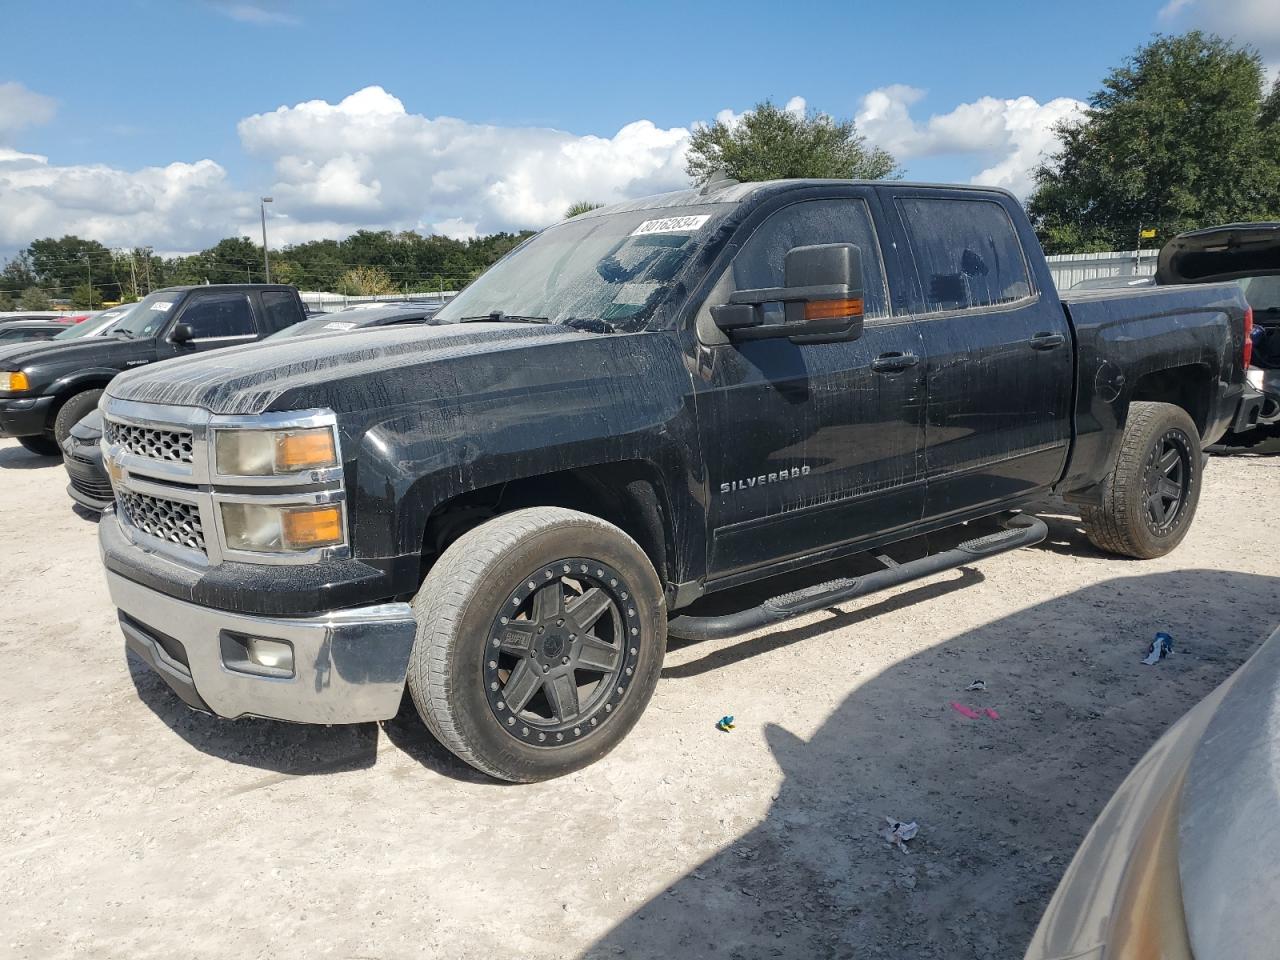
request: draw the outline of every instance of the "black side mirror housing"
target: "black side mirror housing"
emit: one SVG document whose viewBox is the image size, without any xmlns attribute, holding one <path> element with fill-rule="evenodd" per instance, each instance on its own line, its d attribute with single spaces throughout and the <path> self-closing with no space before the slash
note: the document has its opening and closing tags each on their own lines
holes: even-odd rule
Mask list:
<svg viewBox="0 0 1280 960">
<path fill-rule="evenodd" d="M 794 247 L 786 255 L 784 261 L 784 286 L 737 291 L 729 297 L 729 303 L 711 307 L 712 318 L 719 328 L 735 339 L 789 338 L 798 343 L 843 341 L 859 338 L 863 329 L 863 287 L 860 249 L 856 244 L 836 243 Z M 772 302 L 782 303 L 785 322 L 765 324 L 763 305 Z"/>
<path fill-rule="evenodd" d="M 183 323 L 178 323 L 174 327 L 170 336 L 171 341 L 176 344 L 181 344 L 191 342 L 194 338 L 194 332 L 189 324 Z"/>
</svg>

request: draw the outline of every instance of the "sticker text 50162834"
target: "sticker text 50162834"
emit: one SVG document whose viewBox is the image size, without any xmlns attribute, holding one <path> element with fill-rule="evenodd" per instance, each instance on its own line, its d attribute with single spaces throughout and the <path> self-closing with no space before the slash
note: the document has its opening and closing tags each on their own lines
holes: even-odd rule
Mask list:
<svg viewBox="0 0 1280 960">
<path fill-rule="evenodd" d="M 709 215 L 692 215 L 663 218 L 643 221 L 633 230 L 631 237 L 662 233 L 691 233 L 702 227 L 709 218 Z"/>
</svg>

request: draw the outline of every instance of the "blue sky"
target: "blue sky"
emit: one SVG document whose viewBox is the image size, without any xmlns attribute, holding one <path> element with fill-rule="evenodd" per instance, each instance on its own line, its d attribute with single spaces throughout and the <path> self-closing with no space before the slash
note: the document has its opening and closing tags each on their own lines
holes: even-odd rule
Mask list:
<svg viewBox="0 0 1280 960">
<path fill-rule="evenodd" d="M 1257 15 L 1275 0 L 1140 0 L 1055 4 L 1030 2 L 770 3 L 483 3 L 124 0 L 120 2 L 22 3 L 5 11 L 8 40 L 0 67 L 0 92 L 12 94 L 8 117 L 0 99 L 0 146 L 37 173 L 0 181 L 0 250 L 23 241 L 20 230 L 98 229 L 110 243 L 147 242 L 160 247 L 192 246 L 250 223 L 256 193 L 285 193 L 282 236 L 303 239 L 308 227 L 327 235 L 361 225 L 468 231 L 539 225 L 565 196 L 608 199 L 670 185 L 680 166 L 678 131 L 767 97 L 844 116 L 864 115 L 869 135 L 900 153 L 911 177 L 965 182 L 976 177 L 1025 189 L 1025 170 L 1047 145 L 1050 125 L 1095 90 L 1102 75 L 1155 32 L 1204 25 L 1245 35 L 1280 62 L 1280 44 Z M 295 109 L 310 100 L 335 104 L 368 87 L 382 88 L 334 114 Z M 176 189 L 201 193 L 183 213 L 159 196 Z M 211 165 L 148 179 L 140 170 L 203 161 Z M 154 216 L 137 217 L 121 197 L 133 197 Z M 619 131 L 639 120 L 652 125 L 620 140 Z M 244 125 L 240 121 L 284 107 L 285 114 Z M 117 198 L 95 210 L 94 191 Z M 420 201 L 414 199 L 415 169 L 423 179 Z M 866 97 L 884 90 L 877 110 Z M 573 135 L 557 141 L 545 128 Z"/>
</svg>

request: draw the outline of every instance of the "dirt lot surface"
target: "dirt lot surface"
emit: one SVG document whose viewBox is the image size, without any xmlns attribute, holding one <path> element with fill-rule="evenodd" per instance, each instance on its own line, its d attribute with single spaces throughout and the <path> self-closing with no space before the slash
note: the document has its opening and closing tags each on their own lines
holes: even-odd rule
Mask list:
<svg viewBox="0 0 1280 960">
<path fill-rule="evenodd" d="M 1074 849 L 1114 788 L 1160 732 L 1244 661 L 1280 620 L 1280 518 L 1274 508 L 1280 456 L 1213 459 L 1197 521 L 1185 545 L 1162 561 L 1122 561 L 1093 552 L 1070 518 L 1053 520 L 1051 542 L 743 639 L 673 647 L 653 705 L 626 742 L 602 763 L 559 781 L 531 786 L 497 785 L 450 758 L 414 720 L 336 729 L 213 719 L 190 712 L 146 667 L 128 661 L 98 566 L 94 520 L 71 510 L 61 467 L 0 441 L 0 711 L 6 726 L 0 756 L 0 957 L 335 958 L 789 957 L 1018 958 Z M 876 835 L 886 816 L 918 820 L 921 832 L 903 854 Z M 1177 654 L 1153 667 L 1138 663 L 1157 629 L 1174 635 Z M 950 703 L 995 709 L 1000 719 L 965 719 Z M 733 713 L 737 729 L 721 734 L 713 725 Z M 986 693 L 964 691 L 975 678 L 987 680 Z"/>
</svg>

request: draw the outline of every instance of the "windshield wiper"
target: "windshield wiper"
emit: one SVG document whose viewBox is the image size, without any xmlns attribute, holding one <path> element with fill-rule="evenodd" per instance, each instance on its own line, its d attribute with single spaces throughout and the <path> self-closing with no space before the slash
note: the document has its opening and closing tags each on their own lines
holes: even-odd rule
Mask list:
<svg viewBox="0 0 1280 960">
<path fill-rule="evenodd" d="M 110 335 L 121 337 L 128 340 L 136 339 L 135 338 L 130 331 L 124 329 L 112 330 Z"/>
<path fill-rule="evenodd" d="M 546 317 L 517 315 L 505 313 L 499 309 L 486 315 L 465 317 L 459 318 L 459 322 L 517 322 L 540 323 L 551 323 L 550 318 Z"/>
</svg>

